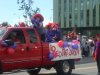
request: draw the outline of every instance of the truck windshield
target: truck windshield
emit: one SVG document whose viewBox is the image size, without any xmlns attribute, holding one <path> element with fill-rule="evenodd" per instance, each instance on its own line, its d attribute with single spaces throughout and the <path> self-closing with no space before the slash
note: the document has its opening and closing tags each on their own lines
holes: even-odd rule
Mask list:
<svg viewBox="0 0 100 75">
<path fill-rule="evenodd" d="M 3 36 L 6 31 L 6 28 L 0 28 L 0 38 L 1 40 Z"/>
</svg>

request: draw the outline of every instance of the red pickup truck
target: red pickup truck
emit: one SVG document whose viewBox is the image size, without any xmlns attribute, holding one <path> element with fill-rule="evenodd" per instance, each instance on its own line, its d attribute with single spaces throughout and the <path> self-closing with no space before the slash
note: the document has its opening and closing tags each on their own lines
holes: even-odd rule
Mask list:
<svg viewBox="0 0 100 75">
<path fill-rule="evenodd" d="M 41 68 L 49 69 L 53 68 L 52 67 L 56 69 L 58 75 L 70 75 L 72 71 L 75 67 L 74 65 L 74 61 L 71 59 L 66 60 L 52 61 L 50 60 L 48 54 L 49 56 L 49 43 L 45 42 L 41 42 L 38 32 L 33 28 L 25 27 L 1 27 L 0 30 L 0 74 L 4 73 L 5 72 L 10 72 L 14 70 L 18 70 L 20 69 L 25 70 L 30 74 L 28 75 L 33 75 L 38 74 Z M 11 54 L 12 50 L 9 50 L 9 49 L 14 43 L 15 42 L 17 47 L 12 49 L 14 50 L 13 53 L 12 52 Z M 11 36 L 13 35 L 17 37 L 15 38 L 19 39 L 16 41 L 11 40 Z M 4 46 L 4 43 L 1 43 L 5 41 L 8 40 L 7 44 L 10 44 L 6 46 Z"/>
</svg>

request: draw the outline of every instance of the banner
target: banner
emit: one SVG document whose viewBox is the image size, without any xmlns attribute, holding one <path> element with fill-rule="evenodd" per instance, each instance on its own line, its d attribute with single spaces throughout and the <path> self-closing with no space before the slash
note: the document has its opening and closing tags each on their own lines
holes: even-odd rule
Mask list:
<svg viewBox="0 0 100 75">
<path fill-rule="evenodd" d="M 67 59 L 73 59 L 82 58 L 81 54 L 80 45 L 81 44 L 76 45 L 78 46 L 77 49 L 73 48 L 72 45 L 73 44 L 71 44 L 64 48 L 63 47 L 59 47 L 57 43 L 51 43 L 50 42 L 49 47 L 50 52 L 49 57 L 51 60 L 52 61 L 62 60 Z"/>
</svg>

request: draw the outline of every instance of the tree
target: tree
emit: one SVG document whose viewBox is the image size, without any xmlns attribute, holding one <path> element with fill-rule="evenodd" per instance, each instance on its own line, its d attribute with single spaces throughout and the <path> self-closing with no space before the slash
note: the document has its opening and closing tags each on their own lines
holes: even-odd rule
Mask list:
<svg viewBox="0 0 100 75">
<path fill-rule="evenodd" d="M 9 26 L 8 22 L 4 22 L 3 21 L 2 26 Z"/>
<path fill-rule="evenodd" d="M 34 0 L 17 0 L 17 2 L 19 5 L 19 10 L 21 10 L 25 13 L 23 13 L 23 17 L 27 20 L 28 17 L 30 19 L 32 16 L 33 15 L 40 12 L 40 9 L 38 8 L 37 7 L 34 11 L 32 7 L 34 2 L 32 1 Z"/>
</svg>

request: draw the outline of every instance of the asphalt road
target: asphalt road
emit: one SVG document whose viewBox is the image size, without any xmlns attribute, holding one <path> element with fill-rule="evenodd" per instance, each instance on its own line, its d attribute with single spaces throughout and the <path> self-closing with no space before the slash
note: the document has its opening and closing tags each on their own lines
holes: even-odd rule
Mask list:
<svg viewBox="0 0 100 75">
<path fill-rule="evenodd" d="M 73 70 L 72 75 L 97 75 L 97 69 L 95 61 L 94 63 L 93 60 L 90 58 L 84 58 L 84 59 L 76 63 L 76 68 L 77 69 Z M 52 68 L 51 70 L 47 70 L 43 69 L 41 71 L 38 75 L 56 75 L 56 71 Z M 19 73 L 15 73 L 9 74 L 11 73 L 1 74 L 4 75 L 28 75 L 27 72 L 17 72 Z"/>
</svg>

